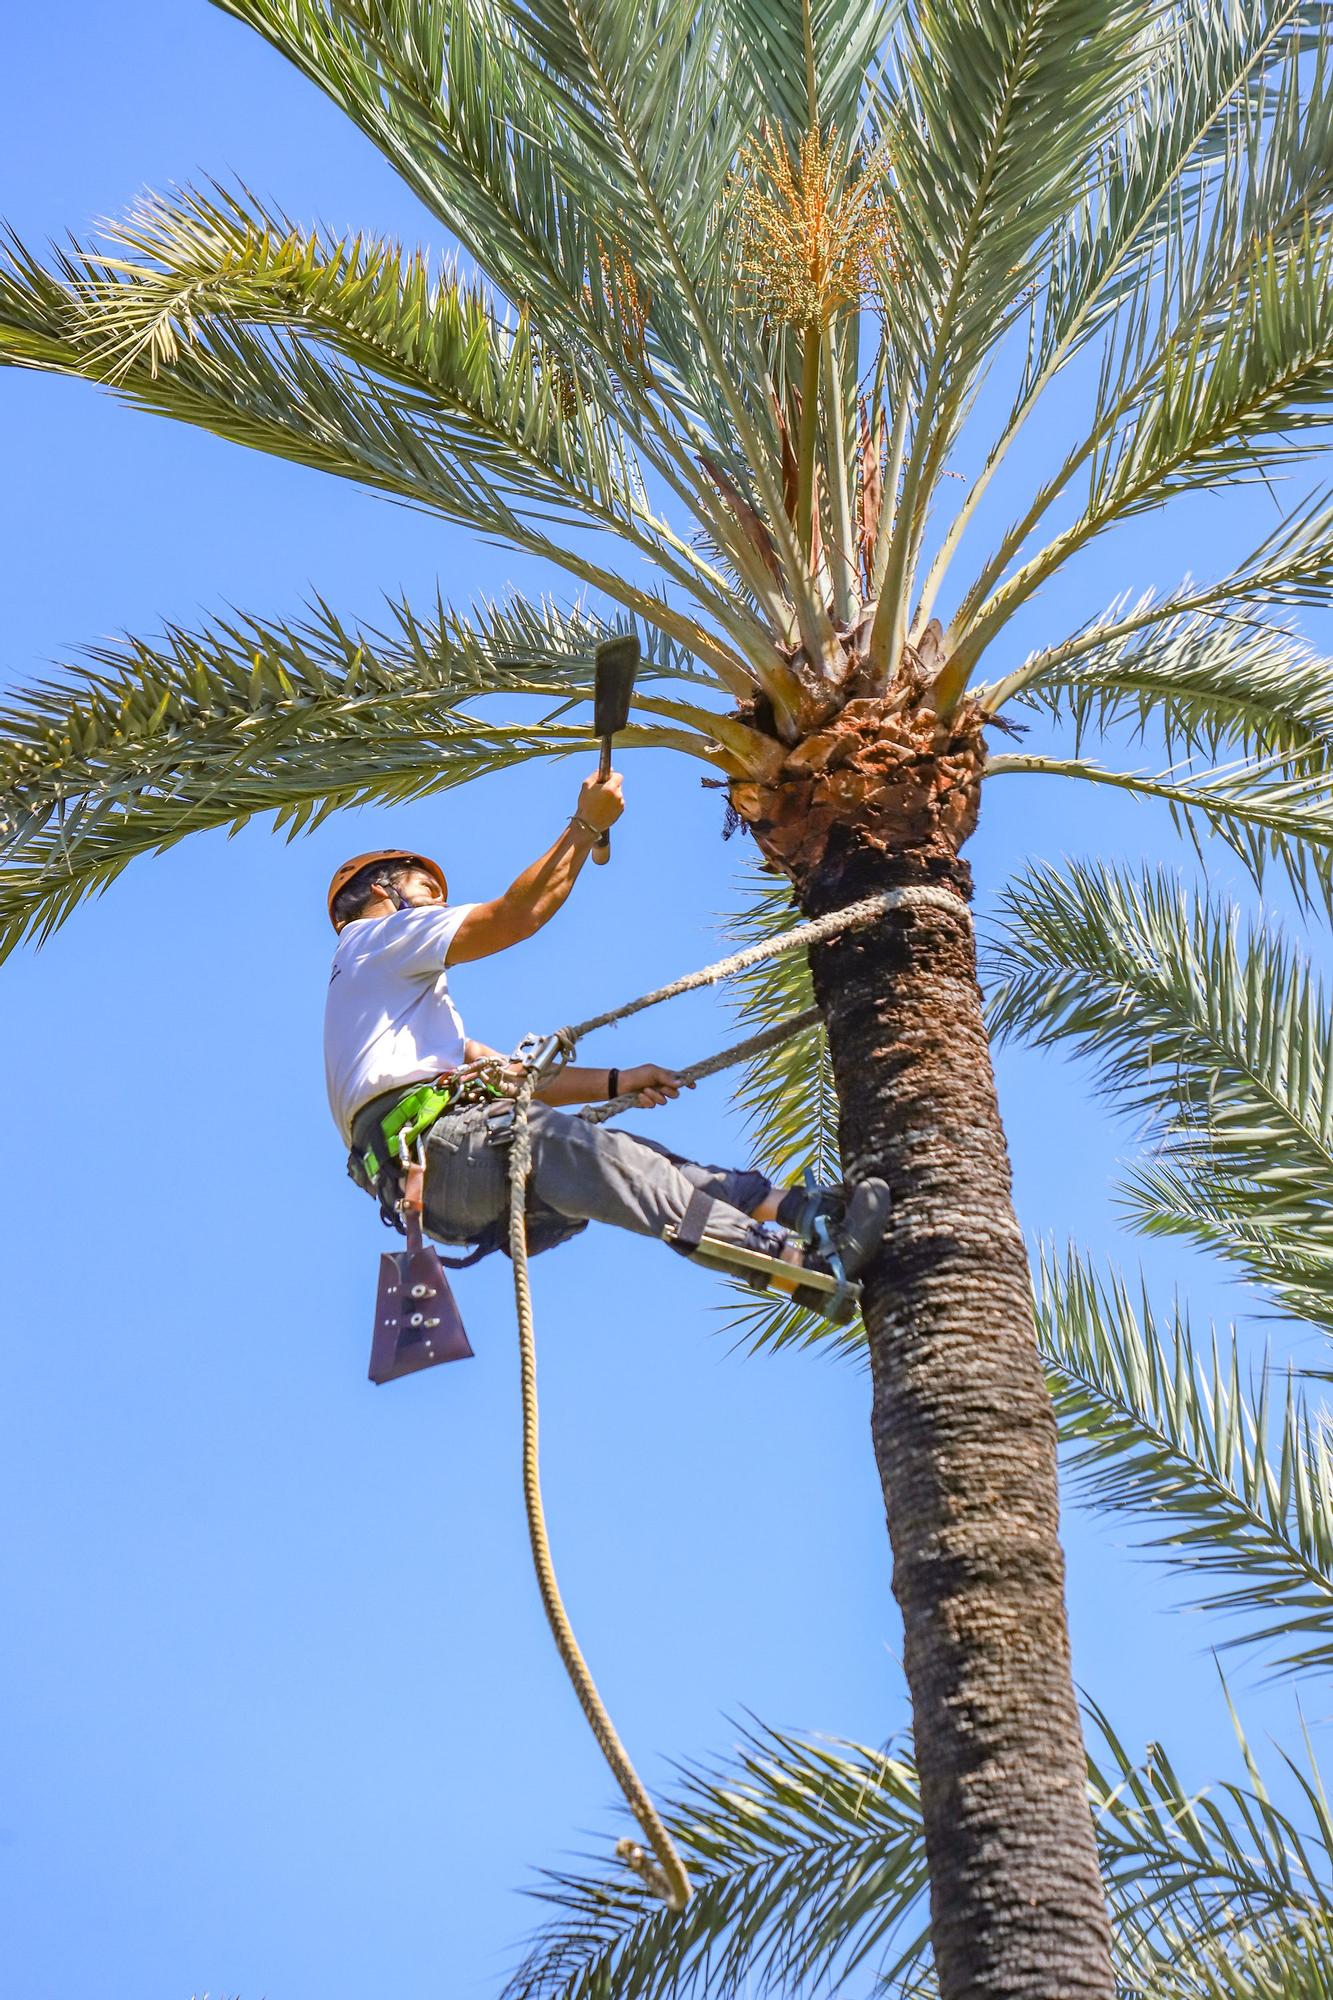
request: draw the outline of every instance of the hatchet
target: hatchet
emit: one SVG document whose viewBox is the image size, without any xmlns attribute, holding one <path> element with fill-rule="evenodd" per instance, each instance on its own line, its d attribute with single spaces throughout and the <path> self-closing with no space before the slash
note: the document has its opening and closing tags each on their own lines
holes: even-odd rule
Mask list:
<svg viewBox="0 0 1333 2000">
<path fill-rule="evenodd" d="M 640 642 L 634 634 L 614 636 L 598 644 L 594 656 L 595 669 L 593 734 L 600 739 L 599 781 L 605 782 L 611 771 L 612 739 L 627 723 L 632 692 L 641 654 Z M 599 864 L 605 864 L 610 858 L 609 832 L 603 832 L 592 848 L 592 859 Z"/>
</svg>

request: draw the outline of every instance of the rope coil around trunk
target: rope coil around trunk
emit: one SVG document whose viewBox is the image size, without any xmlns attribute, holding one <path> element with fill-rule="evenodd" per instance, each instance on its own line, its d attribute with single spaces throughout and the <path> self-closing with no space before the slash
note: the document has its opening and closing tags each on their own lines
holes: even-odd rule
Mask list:
<svg viewBox="0 0 1333 2000">
<path fill-rule="evenodd" d="M 544 1611 L 563 1665 L 603 1755 L 653 1853 L 626 1838 L 617 1844 L 617 1854 L 674 1912 L 681 1912 L 693 1893 L 685 1864 L 619 1737 L 586 1663 L 562 1600 L 552 1558 L 540 1484 L 539 1419 L 534 1322 L 527 1254 L 526 1193 L 532 1162 L 529 1108 L 539 1075 L 528 1066 L 517 1085 L 508 1166 L 508 1236 L 518 1324 L 523 1432 L 523 1485 L 530 1548 Z M 888 890 L 725 958 L 558 1034 L 567 1056 L 584 1035 L 683 993 L 716 982 L 772 958 L 809 945 L 912 904 L 965 908 L 955 891 L 927 886 Z M 681 1072 L 690 1083 L 785 1042 L 818 1022 L 818 1009 L 811 1008 L 783 1023 L 767 1028 Z M 596 1123 L 631 1107 L 637 1100 L 630 1094 L 583 1114 Z"/>
</svg>

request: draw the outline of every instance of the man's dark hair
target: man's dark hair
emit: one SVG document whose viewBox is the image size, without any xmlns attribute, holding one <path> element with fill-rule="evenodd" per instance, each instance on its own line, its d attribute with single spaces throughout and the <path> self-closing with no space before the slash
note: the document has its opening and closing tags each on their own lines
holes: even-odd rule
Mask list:
<svg viewBox="0 0 1333 2000">
<path fill-rule="evenodd" d="M 340 929 L 347 923 L 360 917 L 382 883 L 399 889 L 408 873 L 420 865 L 414 859 L 368 862 L 343 885 L 334 899 L 331 912 L 335 925 Z"/>
</svg>

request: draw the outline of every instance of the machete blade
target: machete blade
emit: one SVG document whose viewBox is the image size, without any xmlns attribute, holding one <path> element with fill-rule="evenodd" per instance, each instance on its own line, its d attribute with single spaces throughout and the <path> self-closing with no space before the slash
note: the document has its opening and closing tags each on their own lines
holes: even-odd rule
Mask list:
<svg viewBox="0 0 1333 2000">
<path fill-rule="evenodd" d="M 626 726 L 634 683 L 641 656 L 640 642 L 634 634 L 625 634 L 603 641 L 595 649 L 594 721 L 592 734 L 604 740 L 614 735 Z"/>
</svg>

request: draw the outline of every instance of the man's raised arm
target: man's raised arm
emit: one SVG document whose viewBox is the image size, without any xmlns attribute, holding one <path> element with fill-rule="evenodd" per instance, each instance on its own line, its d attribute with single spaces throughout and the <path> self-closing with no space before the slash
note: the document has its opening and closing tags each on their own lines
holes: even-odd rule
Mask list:
<svg viewBox="0 0 1333 2000">
<path fill-rule="evenodd" d="M 604 782 L 594 776 L 583 781 L 575 813 L 550 849 L 522 873 L 498 899 L 476 905 L 457 928 L 446 961 L 451 965 L 491 956 L 535 934 L 563 905 L 598 836 L 610 828 L 623 811 L 622 780 L 614 771 Z"/>
</svg>

